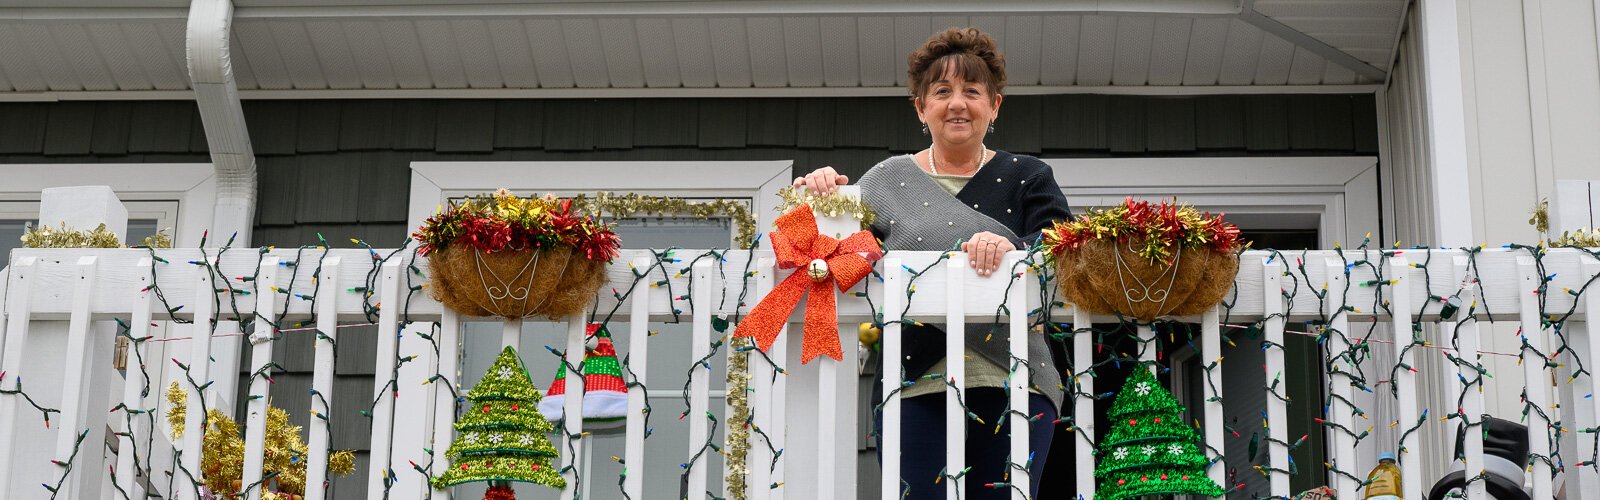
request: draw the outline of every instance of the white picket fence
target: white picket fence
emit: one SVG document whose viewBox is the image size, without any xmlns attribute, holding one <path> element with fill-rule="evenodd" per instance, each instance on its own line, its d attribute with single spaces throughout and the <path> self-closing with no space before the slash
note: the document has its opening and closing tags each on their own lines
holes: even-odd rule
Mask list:
<svg viewBox="0 0 1600 500">
<path fill-rule="evenodd" d="M 313 321 L 318 332 L 311 408 L 322 415 L 371 409 L 372 421 L 369 498 L 450 498 L 450 491 L 430 491 L 417 468 L 440 472 L 453 431 L 463 318 L 442 308 L 420 288 L 428 267 L 409 250 L 270 251 L 198 249 L 128 250 L 18 250 L 0 280 L 4 317 L 0 324 L 0 389 L 23 392 L 0 394 L 0 497 L 49 498 L 56 483 L 58 498 L 196 498 L 201 463 L 198 400 L 211 379 L 232 374 L 211 372 L 214 321 L 253 318 L 251 372 L 268 374 L 277 336 L 271 326 Z M 1595 428 L 1600 399 L 1586 397 L 1597 382 L 1587 373 L 1578 374 L 1574 401 L 1551 400 L 1550 375 L 1573 358 L 1600 363 L 1600 328 L 1578 322 L 1600 306 L 1600 293 L 1575 293 L 1600 274 L 1600 261 L 1581 251 L 1557 249 L 1539 256 L 1525 249 L 1456 250 L 1348 251 L 1245 252 L 1230 304 L 1186 321 L 1200 324 L 1199 352 L 1206 365 L 1222 361 L 1222 325 L 1260 323 L 1266 346 L 1282 346 L 1287 325 L 1316 320 L 1345 335 L 1329 335 L 1327 353 L 1343 353 L 1371 321 L 1389 323 L 1395 332 L 1413 332 L 1413 322 L 1440 323 L 1438 297 L 1462 296 L 1460 320 L 1475 302 L 1474 321 L 1423 329 L 1426 346 L 1372 344 L 1408 367 L 1443 347 L 1468 362 L 1445 368 L 1462 373 L 1455 384 L 1420 388 L 1413 370 L 1397 369 L 1398 406 L 1394 415 L 1358 417 L 1350 404 L 1331 404 L 1327 463 L 1352 475 L 1328 474 L 1341 499 L 1360 498 L 1355 435 L 1381 417 L 1399 422 L 1399 428 L 1446 425 L 1441 407 L 1424 419 L 1417 405 L 1417 391 L 1458 393 L 1477 375 L 1478 320 L 1528 324 L 1523 360 L 1528 403 L 1542 410 L 1528 414 L 1532 454 L 1549 455 L 1552 418 L 1569 432 Z M 1118 389 L 1097 384 L 1088 367 L 1112 354 L 1098 353 L 1087 325 L 1117 322 L 1053 303 L 1042 309 L 1038 268 L 1019 263 L 1023 252 L 1008 255 L 1006 271 L 978 278 L 960 254 L 944 260 L 940 252 L 891 252 L 876 265 L 881 274 L 839 295 L 839 322 L 850 326 L 883 313 L 883 356 L 892 361 L 902 357 L 901 319 L 947 324 L 948 377 L 962 383 L 962 329 L 1000 319 L 1008 324 L 1012 352 L 1021 362 L 1009 381 L 1012 407 L 1027 408 L 1029 311 L 1072 325 L 1066 426 L 1075 437 L 1077 483 L 1091 499 L 1094 420 L 1071 421 L 1070 414 L 1093 415 L 1093 395 Z M 677 250 L 673 260 L 651 251 L 627 251 L 612 266 L 598 306 L 602 314 L 618 303 L 610 291 L 636 290 L 620 304 L 613 329 L 631 337 L 630 371 L 642 379 L 646 363 L 688 364 L 711 355 L 718 336 L 713 320 L 742 314 L 792 271 L 775 269 L 771 252 L 730 251 L 695 260 L 703 251 Z M 854 419 L 837 417 L 854 388 L 853 355 L 842 364 L 823 357 L 816 378 L 774 376 L 773 369 L 797 372 L 799 354 L 780 340 L 768 355 L 775 365 L 751 358 L 753 419 L 748 498 L 853 498 L 854 484 L 830 487 L 856 466 Z M 93 417 L 109 410 L 93 397 L 94 346 L 113 342 L 106 329 L 94 326 L 115 318 L 126 321 L 133 342 L 126 378 L 99 389 L 123 395 L 110 418 L 125 451 L 149 442 L 178 449 L 179 464 L 155 464 L 130 452 L 103 459 Z M 372 401 L 333 401 L 333 347 L 342 321 L 378 324 L 376 383 Z M 177 373 L 189 378 L 188 430 L 181 443 L 169 444 L 160 426 L 120 426 L 123 411 L 159 411 L 160 382 L 143 378 L 167 359 L 152 359 L 156 342 L 164 343 Z M 644 390 L 631 388 L 623 489 L 632 499 L 676 497 L 679 484 L 644 484 Z M 1223 390 L 1281 390 L 1286 362 L 1282 348 L 1268 348 L 1260 388 L 1205 384 L 1204 438 L 1213 458 L 1225 447 Z M 1285 401 L 1268 397 L 1266 462 L 1272 496 L 1291 497 Z M 569 483 L 613 488 L 617 464 L 582 465 L 582 419 L 569 419 L 558 444 Z M 647 350 L 650 325 L 680 317 L 692 323 L 693 360 L 650 359 Z M 1401 450 L 1407 498 L 1422 498 L 1422 461 L 1448 457 L 1449 449 L 1425 449 L 1414 433 L 1378 447 Z M 242 420 L 246 438 L 244 485 L 261 480 L 266 398 L 254 398 Z M 688 463 L 711 435 L 709 377 L 708 369 L 690 387 Z M 321 499 L 330 436 L 315 418 L 310 428 L 309 499 Z M 1566 478 L 1596 484 L 1595 468 L 1573 466 L 1590 458 L 1594 434 L 1581 432 L 1578 449 L 1565 451 Z M 892 395 L 883 407 L 885 449 L 898 450 L 901 440 L 899 398 Z M 891 452 L 882 458 L 881 499 L 899 499 L 900 456 Z M 582 361 L 586 315 L 567 319 L 566 358 L 575 365 Z M 710 470 L 703 458 L 686 469 L 688 498 L 705 496 Z M 1550 463 L 1535 460 L 1531 469 L 1534 498 L 1553 498 Z M 1485 406 L 1478 388 L 1466 391 L 1462 411 L 1476 421 Z M 1026 432 L 1012 434 L 1012 464 L 1030 460 Z M 1466 470 L 1483 470 L 1482 442 L 1468 438 Z M 948 443 L 962 443 L 964 411 L 949 411 Z M 1332 395 L 1349 402 L 1356 388 L 1329 372 Z M 46 431 L 25 394 L 41 406 L 59 409 Z M 949 471 L 964 470 L 962 449 L 954 445 L 947 455 Z M 902 386 L 892 363 L 882 383 L 887 395 Z M 270 380 L 252 376 L 248 394 L 265 395 Z M 1232 487 L 1221 462 L 1207 472 L 1226 488 Z M 522 322 L 510 321 L 502 343 L 515 344 Z M 789 431 L 796 420 L 815 420 L 814 434 Z M 1568 498 L 1600 496 L 1595 490 L 1567 486 Z M 582 415 L 581 397 L 568 397 L 566 415 Z M 1010 473 L 1013 485 L 1029 484 L 1025 466 Z M 1552 336 L 1550 320 L 1565 318 L 1565 337 Z M 582 394 L 582 377 L 567 377 L 569 394 Z M 781 339 L 800 334 L 798 310 Z M 118 474 L 96 494 L 80 493 L 107 479 L 109 470 Z M 1348 373 L 1350 358 L 1333 357 L 1328 364 Z M 855 327 L 840 329 L 846 346 L 854 345 Z M 145 491 L 134 470 L 149 477 L 155 491 Z M 1368 373 L 1391 371 L 1366 358 Z M 1025 417 L 1015 414 L 1011 429 L 1026 429 Z M 955 392 L 947 392 L 947 408 L 959 409 Z M 1478 481 L 1467 497 L 1486 498 Z M 1147 341 L 1156 335 L 1148 325 L 1137 330 Z M 814 402 L 796 401 L 795 394 L 815 394 Z M 561 497 L 570 500 L 581 490 L 573 485 Z M 168 320 L 184 320 L 155 337 Z M 1469 276 L 1480 281 L 1464 289 L 1459 285 Z M 1154 348 L 1137 355 L 1154 360 Z"/>
</svg>

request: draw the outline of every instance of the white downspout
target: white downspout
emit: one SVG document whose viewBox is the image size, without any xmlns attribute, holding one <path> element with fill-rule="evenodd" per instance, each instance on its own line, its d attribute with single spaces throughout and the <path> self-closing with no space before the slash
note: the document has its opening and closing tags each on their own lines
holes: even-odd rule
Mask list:
<svg viewBox="0 0 1600 500">
<path fill-rule="evenodd" d="M 230 58 L 230 35 L 234 7 L 229 0 L 193 0 L 187 23 L 187 63 L 212 160 L 216 168 L 217 197 L 209 245 L 221 246 L 231 235 L 235 235 L 234 246 L 248 246 L 251 242 L 257 183 L 255 159 L 246 126 Z"/>
<path fill-rule="evenodd" d="M 186 56 L 191 82 L 215 170 L 217 193 L 207 246 L 221 247 L 232 237 L 234 247 L 247 247 L 251 245 L 257 186 L 255 159 L 234 78 L 230 55 L 231 31 L 234 7 L 230 0 L 192 0 L 186 31 Z M 239 336 L 222 336 L 215 339 L 212 346 L 213 365 L 210 373 L 237 374 L 240 360 Z M 206 400 L 215 402 L 215 407 L 232 416 L 239 380 L 238 376 L 220 376 L 211 389 Z M 236 321 L 221 321 L 216 328 L 218 333 L 238 333 L 240 326 Z"/>
</svg>

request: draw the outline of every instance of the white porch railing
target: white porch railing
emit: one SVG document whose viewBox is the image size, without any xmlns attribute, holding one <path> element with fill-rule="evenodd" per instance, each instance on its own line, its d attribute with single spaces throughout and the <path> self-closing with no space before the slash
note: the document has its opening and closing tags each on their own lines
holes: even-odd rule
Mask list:
<svg viewBox="0 0 1600 500">
<path fill-rule="evenodd" d="M 371 466 L 366 478 L 372 498 L 449 498 L 449 491 L 429 491 L 425 474 L 440 470 L 453 431 L 463 318 L 443 309 L 422 290 L 428 267 L 410 250 L 129 250 L 16 250 L 0 284 L 5 320 L 0 322 L 0 494 L 8 498 L 196 498 L 201 470 L 199 407 L 213 378 L 207 358 L 231 354 L 210 352 L 214 321 L 249 321 L 252 358 L 243 482 L 251 499 L 261 495 L 264 412 L 278 327 L 318 330 L 313 386 L 308 498 L 321 498 L 330 436 L 322 417 L 339 412 L 371 412 Z M 1267 391 L 1264 473 L 1272 496 L 1290 497 L 1290 472 L 1319 464 L 1290 465 L 1289 452 L 1297 443 L 1286 426 L 1284 336 L 1299 333 L 1325 339 L 1327 466 L 1341 499 L 1356 498 L 1370 459 L 1356 453 L 1361 446 L 1400 450 L 1407 498 L 1422 498 L 1424 460 L 1445 461 L 1450 449 L 1424 449 L 1419 431 L 1481 419 L 1484 364 L 1479 361 L 1478 322 L 1491 320 L 1523 325 L 1525 373 L 1534 498 L 1552 498 L 1552 468 L 1593 482 L 1593 432 L 1581 432 L 1576 449 L 1553 450 L 1561 433 L 1595 429 L 1600 400 L 1588 397 L 1597 382 L 1588 371 L 1600 361 L 1600 330 L 1580 320 L 1600 306 L 1600 295 L 1587 287 L 1600 275 L 1600 260 L 1583 251 L 1501 248 L 1472 252 L 1457 250 L 1250 252 L 1243 254 L 1235 291 L 1222 306 L 1195 319 L 1204 373 L 1203 436 L 1211 457 L 1222 460 L 1226 391 Z M 850 325 L 883 314 L 885 359 L 901 359 L 900 319 L 947 323 L 949 373 L 961 385 L 963 329 L 1003 321 L 1018 363 L 1009 383 L 1013 407 L 1026 407 L 1027 337 L 1041 318 L 1073 326 L 1057 335 L 1070 350 L 1063 426 L 1074 438 L 1076 480 L 1085 498 L 1092 498 L 1094 424 L 1070 415 L 1093 415 L 1094 396 L 1117 389 L 1096 384 L 1094 374 L 1119 354 L 1101 351 L 1093 322 L 1116 323 L 1058 304 L 1021 251 L 1008 256 L 1011 272 L 980 279 L 966 267 L 964 256 L 927 252 L 892 252 L 877 264 L 880 274 L 839 297 L 839 321 Z M 692 365 L 729 354 L 724 319 L 736 319 L 786 275 L 767 252 L 677 250 L 673 252 L 627 251 L 613 266 L 596 310 L 632 338 L 628 371 L 642 385 L 646 362 Z M 816 375 L 777 376 L 799 373 L 798 350 L 786 346 L 796 326 L 765 356 L 752 356 L 750 472 L 748 498 L 854 498 L 855 437 L 865 433 L 834 404 L 855 397 L 853 383 L 839 383 L 839 369 L 856 361 L 850 348 L 842 365 L 822 357 Z M 373 400 L 334 400 L 332 355 L 341 322 L 370 322 L 379 325 Z M 694 370 L 688 397 L 689 440 L 680 495 L 700 499 L 708 485 L 708 447 L 719 424 L 709 412 L 708 370 Z M 1212 378 L 1222 362 L 1223 325 L 1254 325 L 1261 333 L 1266 362 L 1259 386 L 1224 386 Z M 124 320 L 131 343 L 127 373 L 115 405 L 92 398 L 92 347 L 114 341 L 97 323 Z M 622 489 L 631 499 L 664 498 L 681 484 L 645 484 L 644 386 L 631 388 Z M 569 485 L 562 498 L 613 488 L 623 467 L 606 461 L 584 464 L 582 419 L 571 418 L 559 444 Z M 693 360 L 649 359 L 646 350 L 650 323 L 692 321 Z M 178 380 L 189 393 L 188 431 L 182 443 L 169 443 L 162 426 L 161 380 Z M 899 376 L 884 378 L 884 448 L 899 450 Z M 113 465 L 96 453 L 101 437 L 90 416 L 110 409 L 121 446 Z M 582 314 L 567 319 L 566 361 L 581 363 L 584 323 L 603 319 Z M 1013 433 L 1010 483 L 1027 485 L 1028 435 Z M 1155 360 L 1169 324 L 1139 326 L 1139 359 Z M 882 499 L 899 498 L 899 455 L 883 456 Z M 1419 392 L 1459 395 L 1460 408 L 1421 408 Z M 1453 373 L 1439 386 L 1418 387 L 1418 371 L 1429 365 Z M 1367 335 L 1375 323 L 1412 336 L 1385 345 Z M 1482 440 L 1467 439 L 1466 470 L 1483 470 Z M 1557 373 L 1574 373 L 1572 401 L 1545 382 Z M 964 411 L 951 411 L 948 443 L 962 443 Z M 1463 307 L 1447 322 L 1440 319 L 1441 298 L 1455 297 Z M 1207 472 L 1227 489 L 1237 484 L 1216 461 Z M 1378 397 L 1398 401 L 1391 416 L 1364 405 Z M 962 452 L 950 451 L 947 471 L 965 470 Z M 1567 486 L 1567 498 L 1596 498 L 1600 493 Z M 797 420 L 815 421 L 815 435 L 791 431 Z M 568 397 L 566 415 L 582 415 L 581 397 Z M 567 377 L 569 394 L 582 395 L 582 377 Z M 161 462 L 153 448 L 170 448 L 174 461 Z M 1014 430 L 1028 425 L 1021 412 L 1009 416 Z M 1452 363 L 1422 363 L 1443 351 Z M 1366 353 L 1392 349 L 1388 362 Z M 1478 481 L 1467 497 L 1486 498 Z M 1394 431 L 1368 434 L 1368 428 L 1392 426 Z M 847 347 L 856 330 L 843 328 Z M 525 360 L 542 355 L 524 348 Z"/>
</svg>

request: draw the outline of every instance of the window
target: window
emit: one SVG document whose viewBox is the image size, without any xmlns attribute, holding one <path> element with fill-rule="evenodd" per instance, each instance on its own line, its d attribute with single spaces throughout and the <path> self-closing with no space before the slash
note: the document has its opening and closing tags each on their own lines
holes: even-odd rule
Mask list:
<svg viewBox="0 0 1600 500">
<path fill-rule="evenodd" d="M 416 227 L 442 203 L 505 188 L 523 196 L 547 193 L 568 196 L 605 191 L 667 197 L 748 200 L 759 228 L 770 228 L 779 202 L 775 192 L 790 182 L 791 162 L 421 162 L 413 164 L 410 227 Z M 648 400 L 654 411 L 649 424 L 655 429 L 646 445 L 645 485 L 676 485 L 688 450 L 688 421 L 674 418 L 682 408 L 681 391 L 688 379 L 682 363 L 669 361 L 691 359 L 689 318 L 681 324 L 652 323 L 649 328 L 658 334 L 649 337 L 650 360 L 646 376 Z M 738 229 L 726 218 L 702 219 L 665 215 L 617 219 L 614 227 L 626 249 L 642 249 L 730 247 Z M 621 428 L 594 432 L 584 450 L 586 469 L 583 498 L 610 499 L 622 497 L 614 479 L 619 466 L 608 457 L 624 455 L 624 439 Z M 547 390 L 560 362 L 541 346 L 564 347 L 566 331 L 562 324 L 530 320 L 523 325 L 520 353 L 536 386 Z M 502 327 L 498 321 L 468 322 L 463 332 L 460 388 L 473 388 L 498 353 Z M 710 380 L 710 411 L 723 420 L 725 379 L 713 375 Z M 620 359 L 632 351 L 621 317 L 613 320 L 611 331 Z M 518 498 L 555 499 L 557 493 L 550 489 L 517 485 Z M 483 485 L 466 484 L 453 489 L 456 495 L 473 499 L 483 494 Z M 695 370 L 699 373 L 725 374 L 726 356 L 718 355 L 710 371 Z M 709 471 L 721 471 L 722 455 L 707 454 Z M 708 485 L 713 491 L 721 489 L 721 474 L 711 473 Z M 720 446 L 722 435 L 720 429 L 713 437 Z M 603 298 L 599 315 L 606 314 Z"/>
</svg>

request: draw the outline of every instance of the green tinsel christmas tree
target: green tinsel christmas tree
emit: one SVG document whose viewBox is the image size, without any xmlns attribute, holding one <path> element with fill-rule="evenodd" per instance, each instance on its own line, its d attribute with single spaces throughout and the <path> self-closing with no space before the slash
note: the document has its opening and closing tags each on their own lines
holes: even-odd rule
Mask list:
<svg viewBox="0 0 1600 500">
<path fill-rule="evenodd" d="M 1095 475 L 1100 482 L 1096 499 L 1115 500 L 1151 495 L 1192 494 L 1208 496 L 1221 496 L 1225 492 L 1206 475 L 1207 459 L 1198 434 L 1195 429 L 1183 423 L 1180 414 L 1184 407 L 1153 377 L 1147 366 L 1140 364 L 1128 379 L 1117 396 L 1109 414 L 1112 423 L 1110 431 L 1099 443 L 1098 460 Z"/>
<path fill-rule="evenodd" d="M 454 425 L 459 434 L 446 453 L 452 462 L 445 472 L 432 480 L 433 487 L 441 489 L 466 482 L 482 481 L 491 483 L 490 493 L 503 495 L 510 493 L 509 482 L 527 482 L 561 489 L 566 487 L 566 482 L 551 462 L 558 454 L 546 435 L 555 429 L 536 409 L 541 396 L 516 353 L 511 347 L 506 347 L 479 383 L 466 396 L 472 402 Z"/>
</svg>

